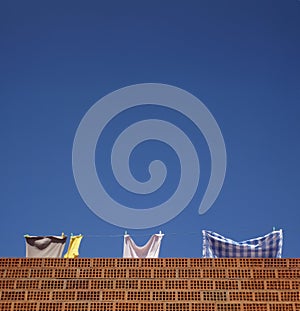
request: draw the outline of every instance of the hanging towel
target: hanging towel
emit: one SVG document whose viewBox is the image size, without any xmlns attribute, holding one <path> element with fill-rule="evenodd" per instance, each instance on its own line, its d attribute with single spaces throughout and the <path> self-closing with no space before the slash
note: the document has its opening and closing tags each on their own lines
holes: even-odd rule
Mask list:
<svg viewBox="0 0 300 311">
<path fill-rule="evenodd" d="M 215 232 L 203 230 L 203 258 L 229 258 L 233 257 L 238 258 L 281 258 L 283 241 L 283 235 L 282 230 L 274 231 L 264 236 L 240 242 L 235 241 L 224 237 Z"/>
<path fill-rule="evenodd" d="M 156 234 L 152 235 L 148 242 L 143 246 L 137 246 L 130 236 L 131 235 L 125 234 L 124 237 L 123 254 L 123 258 L 158 258 L 159 256 L 160 247 L 162 239 L 164 235 L 164 234 L 159 233 L 161 234 Z"/>
<path fill-rule="evenodd" d="M 77 235 L 79 236 L 71 236 L 69 245 L 67 253 L 64 256 L 64 258 L 77 258 L 79 255 L 79 247 L 83 236 L 81 235 Z"/>
<path fill-rule="evenodd" d="M 26 248 L 26 258 L 61 258 L 63 253 L 67 237 L 63 235 L 61 236 L 25 236 Z"/>
</svg>

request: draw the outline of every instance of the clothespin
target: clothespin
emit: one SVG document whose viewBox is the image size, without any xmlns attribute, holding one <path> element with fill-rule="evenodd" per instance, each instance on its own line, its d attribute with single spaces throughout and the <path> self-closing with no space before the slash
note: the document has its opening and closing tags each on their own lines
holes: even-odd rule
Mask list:
<svg viewBox="0 0 300 311">
<path fill-rule="evenodd" d="M 273 227 L 273 231 L 275 231 L 276 230 L 274 225 Z"/>
<path fill-rule="evenodd" d="M 128 235 L 127 231 L 125 231 L 124 235 Z"/>
<path fill-rule="evenodd" d="M 71 233 L 71 237 L 73 237 L 73 233 Z"/>
</svg>

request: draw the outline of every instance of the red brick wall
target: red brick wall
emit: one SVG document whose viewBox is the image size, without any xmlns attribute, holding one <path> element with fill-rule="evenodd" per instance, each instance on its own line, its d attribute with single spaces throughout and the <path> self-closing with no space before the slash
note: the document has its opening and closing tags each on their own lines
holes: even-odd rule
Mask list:
<svg viewBox="0 0 300 311">
<path fill-rule="evenodd" d="M 300 311 L 300 259 L 193 259 L 189 258 L 133 259 L 82 258 L 74 259 L 50 259 L 0 258 L 0 311 L 7 311 L 149 311 L 291 311 Z"/>
</svg>

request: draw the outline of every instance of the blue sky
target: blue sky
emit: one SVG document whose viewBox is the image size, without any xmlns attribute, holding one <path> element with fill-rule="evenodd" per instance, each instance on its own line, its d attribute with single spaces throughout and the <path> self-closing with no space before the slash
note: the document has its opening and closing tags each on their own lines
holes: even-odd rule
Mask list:
<svg viewBox="0 0 300 311">
<path fill-rule="evenodd" d="M 176 218 L 158 227 L 140 230 L 128 230 L 138 245 L 145 243 L 152 234 L 162 230 L 165 234 L 161 249 L 161 257 L 202 257 L 202 229 L 212 230 L 236 240 L 243 240 L 266 234 L 274 227 L 284 229 L 283 257 L 300 257 L 299 239 L 300 235 L 299 217 L 300 151 L 299 139 L 300 127 L 300 2 L 296 0 L 276 1 L 204 1 L 153 1 L 149 2 L 53 1 L 48 3 L 37 1 L 7 1 L 0 4 L 0 31 L 1 39 L 0 58 L 1 78 L 0 101 L 1 173 L 0 177 L 1 193 L 1 221 L 0 232 L 4 242 L 0 252 L 1 257 L 25 257 L 24 234 L 37 235 L 84 234 L 79 254 L 83 257 L 121 257 L 124 229 L 101 220 L 85 204 L 77 190 L 72 171 L 72 147 L 77 127 L 88 109 L 102 97 L 120 88 L 134 84 L 151 82 L 173 85 L 189 92 L 201 100 L 217 120 L 225 141 L 227 153 L 227 173 L 221 193 L 211 209 L 200 217 L 196 204 L 191 204 Z M 207 182 L 209 162 L 206 149 L 203 143 L 203 175 L 202 192 Z"/>
</svg>

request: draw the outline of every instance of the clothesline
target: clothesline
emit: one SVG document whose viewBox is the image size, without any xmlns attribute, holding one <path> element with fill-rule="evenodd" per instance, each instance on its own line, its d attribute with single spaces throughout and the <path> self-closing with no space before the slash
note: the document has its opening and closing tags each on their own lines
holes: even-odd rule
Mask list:
<svg viewBox="0 0 300 311">
<path fill-rule="evenodd" d="M 261 237 L 256 238 L 239 242 L 232 240 L 212 231 L 202 230 L 203 242 L 203 258 L 240 257 L 245 257 L 258 258 L 262 257 L 271 258 L 281 258 L 283 238 L 283 231 L 281 229 L 267 234 Z M 33 236 L 25 235 L 26 245 L 26 257 L 32 257 L 61 258 L 67 237 L 63 232 L 61 236 Z M 160 245 L 164 235 L 160 230 L 158 234 L 153 234 L 145 245 L 141 246 L 136 245 L 131 236 L 125 231 L 124 235 L 87 235 L 86 237 L 100 238 L 115 237 L 123 237 L 123 258 L 159 258 Z M 77 258 L 79 254 L 79 248 L 83 234 L 75 236 L 71 234 L 68 250 L 63 258 Z M 200 234 L 197 232 L 186 232 L 181 234 L 191 235 Z M 169 234 L 175 236 L 179 234 L 174 232 Z M 134 235 L 137 236 L 147 236 L 145 235 Z"/>
<path fill-rule="evenodd" d="M 94 235 L 84 234 L 84 237 L 87 238 L 115 238 L 124 237 L 124 234 L 106 235 L 107 234 L 98 235 Z M 177 232 L 170 233 L 166 233 L 162 232 L 165 236 L 174 235 L 201 235 L 201 231 L 199 232 L 191 232 L 175 233 Z M 152 234 L 131 234 L 130 232 L 130 236 L 133 237 L 150 237 L 148 236 Z M 157 234 L 159 234 L 158 232 Z"/>
</svg>

